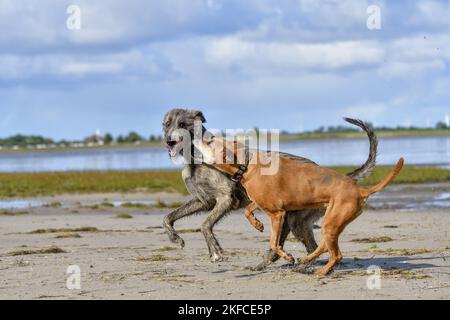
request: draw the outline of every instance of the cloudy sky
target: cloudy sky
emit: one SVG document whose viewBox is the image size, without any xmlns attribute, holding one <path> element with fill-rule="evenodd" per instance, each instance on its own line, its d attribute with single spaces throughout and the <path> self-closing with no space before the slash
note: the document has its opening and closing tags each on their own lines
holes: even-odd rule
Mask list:
<svg viewBox="0 0 450 320">
<path fill-rule="evenodd" d="M 301 0 L 75 0 L 0 0 L 0 137 L 16 133 L 41 134 L 54 138 L 81 138 L 98 128 L 115 134 L 136 130 L 144 134 L 159 133 L 163 114 L 172 107 L 179 106 L 203 110 L 211 128 L 278 128 L 293 131 L 313 129 L 319 126 L 342 124 L 342 116 L 359 117 L 379 125 L 433 125 L 450 111 L 450 1 Z M 67 7 L 73 3 L 81 8 L 81 30 L 67 28 Z M 381 30 L 367 29 L 368 6 L 374 4 L 381 8 Z"/>
</svg>

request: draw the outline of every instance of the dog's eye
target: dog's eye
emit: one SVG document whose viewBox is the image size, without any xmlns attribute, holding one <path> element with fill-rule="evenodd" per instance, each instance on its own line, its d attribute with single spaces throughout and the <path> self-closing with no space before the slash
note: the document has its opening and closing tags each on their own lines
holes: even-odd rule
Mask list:
<svg viewBox="0 0 450 320">
<path fill-rule="evenodd" d="M 179 128 L 183 128 L 182 129 L 186 128 L 186 124 L 182 122 L 182 123 L 179 124 Z"/>
</svg>

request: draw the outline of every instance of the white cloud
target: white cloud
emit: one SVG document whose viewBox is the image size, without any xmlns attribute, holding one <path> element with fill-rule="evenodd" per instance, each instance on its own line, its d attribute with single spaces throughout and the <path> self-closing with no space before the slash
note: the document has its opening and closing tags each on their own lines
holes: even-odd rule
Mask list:
<svg viewBox="0 0 450 320">
<path fill-rule="evenodd" d="M 345 114 L 350 117 L 357 118 L 365 119 L 366 121 L 370 121 L 374 122 L 389 108 L 385 103 L 379 102 L 374 102 L 372 103 L 367 103 L 350 106 L 345 109 Z"/>
<path fill-rule="evenodd" d="M 0 28 L 2 32 L 0 39 L 0 48 L 5 52 L 13 52 L 30 50 L 43 51 L 79 49 L 78 45 L 87 45 L 102 48 L 108 45 L 123 46 L 143 39 L 154 40 L 177 37 L 181 34 L 188 33 L 196 27 L 198 22 L 208 17 L 214 9 L 209 6 L 206 0 L 189 0 L 151 1 L 145 2 L 137 0 L 122 1 L 118 0 L 79 0 L 74 3 L 81 8 L 81 30 L 68 30 L 66 26 L 66 20 L 69 16 L 66 11 L 67 7 L 75 2 L 68 0 L 55 1 L 49 0 L 23 0 L 19 1 L 9 0 L 0 0 Z"/>
<path fill-rule="evenodd" d="M 439 1 L 430 0 L 426 1 L 420 1 L 416 4 L 418 12 L 414 18 L 418 23 L 425 24 L 435 27 L 450 27 L 450 3 L 447 1 Z"/>
<path fill-rule="evenodd" d="M 377 74 L 383 77 L 404 77 L 408 78 L 414 76 L 422 76 L 427 73 L 432 72 L 445 72 L 447 68 L 447 64 L 450 59 L 450 48 L 449 35 L 442 33 L 426 35 L 414 35 L 407 37 L 403 37 L 384 42 L 382 45 L 386 51 L 385 62 L 379 68 Z"/>
<path fill-rule="evenodd" d="M 61 71 L 62 74 L 74 75 L 83 76 L 90 74 L 106 74 L 111 73 L 115 74 L 123 70 L 123 65 L 118 63 L 108 62 L 106 63 L 68 63 L 62 66 Z"/>
<path fill-rule="evenodd" d="M 49 54 L 29 56 L 17 55 L 0 55 L 0 79 L 14 81 L 20 80 L 25 81 L 36 77 L 42 80 L 55 77 L 60 78 L 66 78 L 69 80 L 74 80 L 73 76 L 87 80 L 90 75 L 97 76 L 136 77 L 151 79 L 155 77 L 169 77 L 172 71 L 169 65 L 160 66 L 160 63 L 153 54 L 144 52 L 137 50 L 130 50 L 124 52 L 109 54 L 85 55 L 55 54 Z"/>
<path fill-rule="evenodd" d="M 396 61 L 388 63 L 380 67 L 377 72 L 381 77 L 405 77 L 420 76 L 426 73 L 436 71 L 434 72 L 444 71 L 446 70 L 446 66 L 445 62 L 441 60 L 436 59 L 429 61 L 407 62 Z"/>
<path fill-rule="evenodd" d="M 397 114 L 397 111 L 402 110 L 408 110 L 410 106 L 417 102 L 417 98 L 412 94 L 410 95 L 399 95 L 388 98 L 384 101 L 371 101 L 359 103 L 346 107 L 345 110 L 347 116 L 361 118 L 375 123 L 384 118 L 389 111 L 392 114 Z"/>
<path fill-rule="evenodd" d="M 423 34 L 399 38 L 386 43 L 389 48 L 390 53 L 393 58 L 403 61 L 405 60 L 412 61 L 432 59 L 443 59 L 450 60 L 450 35 L 447 33 L 435 33 L 424 36 Z"/>
<path fill-rule="evenodd" d="M 312 24 L 316 26 L 339 29 L 357 28 L 358 25 L 363 28 L 366 24 L 367 16 L 366 10 L 369 5 L 374 4 L 373 1 L 363 0 L 330 0 L 326 1 L 308 0 L 299 0 L 299 10 L 305 14 L 305 18 Z M 384 7 L 383 1 L 377 1 L 377 5 Z"/>
<path fill-rule="evenodd" d="M 241 69 L 245 72 L 258 74 L 265 73 L 270 73 L 274 71 L 296 71 L 304 69 L 335 70 L 337 69 L 365 65 L 373 65 L 381 62 L 384 56 L 384 52 L 382 48 L 375 43 L 368 41 L 356 41 L 321 43 L 270 42 L 261 42 L 242 40 L 237 37 L 228 37 L 228 38 L 213 40 L 205 47 L 205 55 L 207 63 L 216 68 L 224 68 L 237 67 Z"/>
</svg>

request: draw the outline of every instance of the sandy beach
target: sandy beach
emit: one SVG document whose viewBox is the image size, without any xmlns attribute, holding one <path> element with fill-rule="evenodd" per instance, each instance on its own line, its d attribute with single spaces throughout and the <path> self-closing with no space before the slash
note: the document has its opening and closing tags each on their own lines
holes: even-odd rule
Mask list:
<svg viewBox="0 0 450 320">
<path fill-rule="evenodd" d="M 290 267 L 280 261 L 261 272 L 250 271 L 247 267 L 257 265 L 268 245 L 269 228 L 262 234 L 254 230 L 239 212 L 232 213 L 214 230 L 226 252 L 227 262 L 210 263 L 203 236 L 197 229 L 206 216 L 200 215 L 180 221 L 176 226 L 187 243 L 185 249 L 179 249 L 169 242 L 161 226 L 162 218 L 172 209 L 140 208 L 127 208 L 39 207 L 29 210 L 28 214 L 0 217 L 0 299 L 277 299 L 448 299 L 450 295 L 450 215 L 447 209 L 405 211 L 392 209 L 368 210 L 346 229 L 341 239 L 344 260 L 331 276 L 320 278 L 307 273 L 317 268 L 327 259 L 325 254 L 313 268 Z M 72 265 L 79 266 L 81 273 L 81 288 L 69 290 L 67 286 L 67 268 Z M 381 271 L 379 287 L 369 289 L 367 267 L 377 265 Z M 144 195 L 110 195 L 88 195 L 89 200 L 136 200 Z M 303 246 L 291 237 L 284 247 L 297 258 L 306 254 Z M 183 201 L 186 197 L 173 194 L 157 194 L 145 197 L 169 201 Z M 87 196 L 61 196 L 51 200 L 77 203 Z M 129 215 L 128 219 L 118 218 L 119 213 Z M 264 213 L 257 214 L 268 225 Z M 320 230 L 316 230 L 316 237 L 320 239 Z"/>
</svg>

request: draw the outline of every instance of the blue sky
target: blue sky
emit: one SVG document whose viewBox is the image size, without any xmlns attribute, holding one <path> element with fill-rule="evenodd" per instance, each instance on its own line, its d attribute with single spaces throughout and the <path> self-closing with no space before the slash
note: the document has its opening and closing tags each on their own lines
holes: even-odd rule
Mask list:
<svg viewBox="0 0 450 320">
<path fill-rule="evenodd" d="M 146 135 L 159 133 L 163 114 L 173 106 L 203 109 L 210 128 L 275 128 L 293 131 L 313 129 L 320 126 L 343 124 L 342 116 L 358 117 L 382 125 L 433 125 L 450 112 L 450 1 L 282 0 L 154 0 L 150 1 L 124 0 L 39 0 L 0 0 L 0 137 L 16 133 L 41 134 L 54 138 L 81 138 L 93 132 L 96 128 L 116 134 L 136 130 Z M 72 3 L 81 8 L 81 30 L 69 30 L 66 26 L 67 8 Z M 381 30 L 370 30 L 366 27 L 367 7 L 374 4 L 381 8 Z"/>
</svg>

